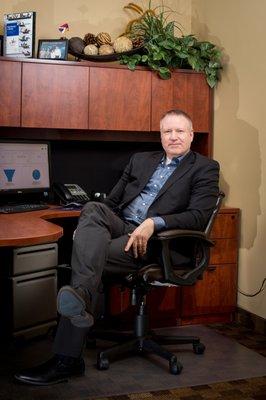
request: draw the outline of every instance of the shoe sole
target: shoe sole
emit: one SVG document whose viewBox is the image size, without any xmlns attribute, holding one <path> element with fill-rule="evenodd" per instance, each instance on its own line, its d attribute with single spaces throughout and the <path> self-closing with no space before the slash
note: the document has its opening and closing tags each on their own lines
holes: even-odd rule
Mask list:
<svg viewBox="0 0 266 400">
<path fill-rule="evenodd" d="M 16 377 L 16 376 L 14 377 L 15 381 L 21 383 L 29 385 L 40 386 L 48 386 L 57 384 L 65 382 L 68 382 L 69 379 L 79 377 L 84 376 L 84 372 L 80 372 L 82 373 L 70 375 L 72 376 L 70 377 L 63 378 L 50 382 L 37 382 L 33 381 L 25 380 L 22 378 Z"/>
<path fill-rule="evenodd" d="M 82 297 L 78 295 L 74 289 L 70 287 L 64 287 L 59 290 L 57 298 L 57 309 L 60 315 L 69 318 L 72 324 L 77 327 L 82 328 L 87 328 L 91 327 L 94 323 L 94 319 L 92 315 L 86 311 L 86 304 Z"/>
</svg>

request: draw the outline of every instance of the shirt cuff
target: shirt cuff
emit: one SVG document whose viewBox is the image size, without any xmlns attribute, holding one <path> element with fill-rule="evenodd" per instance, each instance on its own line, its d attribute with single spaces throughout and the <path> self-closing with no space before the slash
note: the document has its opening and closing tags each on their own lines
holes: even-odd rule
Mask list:
<svg viewBox="0 0 266 400">
<path fill-rule="evenodd" d="M 163 218 L 161 217 L 153 217 L 151 218 L 154 222 L 155 230 L 155 232 L 159 232 L 160 231 L 167 226 L 166 225 L 166 224 Z"/>
</svg>

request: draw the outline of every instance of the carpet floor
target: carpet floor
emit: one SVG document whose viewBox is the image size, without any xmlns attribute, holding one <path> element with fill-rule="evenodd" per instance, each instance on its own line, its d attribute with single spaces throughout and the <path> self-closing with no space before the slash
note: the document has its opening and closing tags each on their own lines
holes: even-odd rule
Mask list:
<svg viewBox="0 0 266 400">
<path fill-rule="evenodd" d="M 177 376 L 169 374 L 167 363 L 154 356 L 142 357 L 132 357 L 112 363 L 108 371 L 98 371 L 94 366 L 96 354 L 95 350 L 85 350 L 86 375 L 63 384 L 47 387 L 33 387 L 15 384 L 12 379 L 12 374 L 19 369 L 36 364 L 43 360 L 44 354 L 49 355 L 51 344 L 48 339 L 34 341 L 20 347 L 7 350 L 2 353 L 3 358 L 0 368 L 0 400 L 7 400 L 49 400 L 61 399 L 66 400 L 89 400 L 93 399 L 104 400 L 135 400 L 142 399 L 159 400 L 163 399 L 176 400 L 227 399 L 260 400 L 266 400 L 266 337 L 262 335 L 255 334 L 248 330 L 233 324 L 227 325 L 195 326 L 167 329 L 163 333 L 198 334 L 207 347 L 204 355 L 195 355 L 189 346 L 183 345 L 173 349 L 184 366 L 182 373 Z"/>
</svg>

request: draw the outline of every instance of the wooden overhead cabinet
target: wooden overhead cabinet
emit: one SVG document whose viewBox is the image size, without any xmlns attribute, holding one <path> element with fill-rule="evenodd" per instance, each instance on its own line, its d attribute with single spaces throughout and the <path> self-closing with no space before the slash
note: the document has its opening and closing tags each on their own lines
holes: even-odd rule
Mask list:
<svg viewBox="0 0 266 400">
<path fill-rule="evenodd" d="M 134 131 L 139 132 L 146 131 L 150 131 L 151 84 L 151 71 L 137 70 L 133 72 L 124 68 L 90 67 L 89 109 L 89 130 L 96 130 L 123 131 Z"/>
<path fill-rule="evenodd" d="M 0 64 L 0 126 L 9 126 L 16 127 L 20 126 L 21 95 L 21 63 L 14 61 L 1 61 Z"/>
<path fill-rule="evenodd" d="M 88 68 L 80 66 L 37 63 L 28 63 L 24 62 L 22 72 L 22 127 L 50 128 L 79 129 L 88 129 L 88 98 L 89 76 Z"/>
<path fill-rule="evenodd" d="M 178 70 L 172 73 L 172 77 L 168 80 L 164 80 L 160 78 L 155 74 L 152 74 L 152 104 L 151 127 L 151 131 L 158 131 L 160 117 L 167 111 L 173 109 L 180 109 L 186 112 L 192 117 L 194 132 L 211 132 L 212 126 L 211 122 L 212 104 L 212 92 L 206 81 L 205 75 L 201 73 L 197 73 L 192 71 Z"/>
</svg>

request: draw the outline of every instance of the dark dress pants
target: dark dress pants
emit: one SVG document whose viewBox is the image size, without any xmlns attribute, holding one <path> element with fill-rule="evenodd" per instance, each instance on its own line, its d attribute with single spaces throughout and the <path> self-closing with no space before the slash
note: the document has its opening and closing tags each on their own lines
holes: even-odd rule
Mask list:
<svg viewBox="0 0 266 400">
<path fill-rule="evenodd" d="M 105 267 L 117 265 L 124 269 L 126 274 L 127 269 L 140 268 L 140 261 L 134 258 L 131 250 L 127 252 L 123 251 L 129 238 L 128 234 L 137 227 L 120 219 L 112 210 L 102 203 L 91 202 L 86 204 L 81 213 L 77 229 L 74 236 L 71 265 L 72 267 L 72 287 L 76 288 L 80 287 L 84 288 L 90 293 L 92 305 L 96 301 L 97 291 L 100 284 L 103 271 Z M 53 350 L 57 354 L 74 357 L 80 357 L 88 329 L 78 328 L 73 326 L 69 319 L 62 317 L 59 322 Z"/>
</svg>

